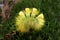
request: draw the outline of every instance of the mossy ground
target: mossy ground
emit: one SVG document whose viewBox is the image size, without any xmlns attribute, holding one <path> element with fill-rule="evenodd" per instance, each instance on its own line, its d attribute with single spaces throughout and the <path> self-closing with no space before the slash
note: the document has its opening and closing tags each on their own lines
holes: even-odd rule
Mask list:
<svg viewBox="0 0 60 40">
<path fill-rule="evenodd" d="M 46 21 L 45 25 L 43 29 L 37 32 L 32 31 L 28 33 L 24 34 L 16 32 L 16 35 L 15 35 L 11 37 L 12 39 L 10 40 L 60 40 L 60 0 L 24 0 L 20 3 L 15 4 L 15 5 L 11 13 L 11 18 L 6 20 L 3 24 L 0 24 L 0 38 L 4 38 L 4 36 L 8 33 L 13 32 L 11 31 L 15 30 L 15 23 L 14 25 L 15 21 L 14 23 L 15 19 L 14 18 L 16 17 L 18 12 L 21 10 L 22 10 L 27 7 L 32 8 L 34 7 L 40 9 L 41 13 L 42 11 L 45 17 L 45 21 Z"/>
</svg>

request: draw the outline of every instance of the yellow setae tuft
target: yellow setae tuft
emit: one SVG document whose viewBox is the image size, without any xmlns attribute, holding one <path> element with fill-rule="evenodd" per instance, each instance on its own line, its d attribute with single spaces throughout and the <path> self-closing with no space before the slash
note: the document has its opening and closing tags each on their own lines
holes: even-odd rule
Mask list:
<svg viewBox="0 0 60 40">
<path fill-rule="evenodd" d="M 24 12 L 22 11 L 20 11 L 19 14 L 20 17 L 25 17 Z"/>
<path fill-rule="evenodd" d="M 32 11 L 32 16 L 34 16 L 34 17 L 40 12 L 35 8 L 33 8 Z"/>
<path fill-rule="evenodd" d="M 26 16 L 29 16 L 31 12 L 31 9 L 29 8 L 25 8 L 25 12 Z"/>
<path fill-rule="evenodd" d="M 30 29 L 33 29 L 33 30 L 38 31 L 42 29 L 45 22 L 43 13 L 41 13 L 39 14 L 39 12 L 38 9 L 34 8 L 31 9 L 30 8 L 25 8 L 25 10 L 24 11 L 20 11 L 18 16 L 16 17 L 16 30 L 20 32 L 24 32 L 25 33 L 25 32 L 29 32 L 30 31 Z M 39 14 L 38 16 L 35 15 Z M 36 17 L 35 17 L 36 16 Z"/>
</svg>

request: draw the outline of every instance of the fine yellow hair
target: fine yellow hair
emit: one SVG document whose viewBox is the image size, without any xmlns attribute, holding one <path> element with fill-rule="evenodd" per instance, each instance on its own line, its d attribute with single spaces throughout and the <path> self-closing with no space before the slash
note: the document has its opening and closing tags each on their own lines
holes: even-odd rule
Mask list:
<svg viewBox="0 0 60 40">
<path fill-rule="evenodd" d="M 38 31 L 42 29 L 45 22 L 43 13 L 40 13 L 38 9 L 34 8 L 26 8 L 24 9 L 26 10 L 22 11 L 19 12 L 17 17 L 16 18 L 16 24 L 15 22 L 16 26 L 16 30 L 20 32 L 29 32 L 29 31 L 31 28 L 36 31 Z M 37 14 L 38 16 L 36 16 Z M 38 14 L 39 14 L 40 15 L 38 15 Z"/>
</svg>

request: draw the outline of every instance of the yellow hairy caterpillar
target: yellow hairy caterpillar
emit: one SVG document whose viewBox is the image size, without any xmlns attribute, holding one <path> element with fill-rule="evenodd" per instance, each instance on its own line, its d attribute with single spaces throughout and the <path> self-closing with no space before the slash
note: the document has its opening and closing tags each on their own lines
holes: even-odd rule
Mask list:
<svg viewBox="0 0 60 40">
<path fill-rule="evenodd" d="M 17 17 L 16 18 L 16 30 L 22 32 L 29 32 L 29 31 L 31 28 L 36 31 L 40 31 L 38 30 L 42 29 L 43 26 L 45 22 L 43 13 L 39 13 L 39 10 L 35 8 L 25 8 L 25 10 L 19 12 Z M 37 15 L 39 16 L 36 16 Z"/>
</svg>

